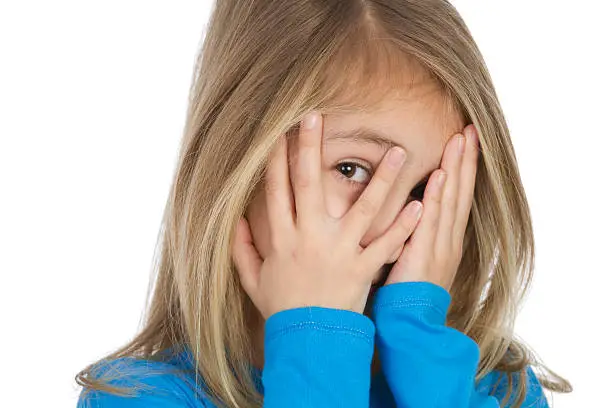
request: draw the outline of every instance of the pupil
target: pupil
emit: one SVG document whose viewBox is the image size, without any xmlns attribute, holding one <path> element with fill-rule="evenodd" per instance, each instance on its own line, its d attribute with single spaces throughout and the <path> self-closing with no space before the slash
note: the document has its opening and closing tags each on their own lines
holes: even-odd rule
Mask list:
<svg viewBox="0 0 612 408">
<path fill-rule="evenodd" d="M 352 177 L 354 174 L 355 170 L 355 166 L 354 166 L 350 164 L 341 164 L 341 170 L 345 176 L 350 177 Z M 343 172 L 348 171 L 349 174 L 346 174 Z"/>
</svg>

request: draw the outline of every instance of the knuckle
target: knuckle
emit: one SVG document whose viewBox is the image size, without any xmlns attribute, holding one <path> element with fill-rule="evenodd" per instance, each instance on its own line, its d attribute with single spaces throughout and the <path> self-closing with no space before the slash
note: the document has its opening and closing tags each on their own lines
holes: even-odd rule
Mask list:
<svg viewBox="0 0 612 408">
<path fill-rule="evenodd" d="M 303 189 L 310 187 L 312 183 L 310 176 L 308 174 L 304 174 L 304 172 L 300 172 L 298 171 L 296 175 L 294 180 L 296 188 Z"/>
<path fill-rule="evenodd" d="M 442 191 L 434 189 L 430 189 L 429 194 L 426 196 L 429 198 L 429 202 L 432 203 L 439 205 L 441 203 L 442 199 Z"/>
<path fill-rule="evenodd" d="M 385 166 L 381 166 L 374 176 L 374 182 L 381 184 L 385 186 L 389 185 L 393 182 L 396 177 L 398 172 L 388 164 Z"/>
<path fill-rule="evenodd" d="M 378 186 L 377 190 L 384 194 L 385 194 L 389 191 L 395 180 L 394 174 L 389 173 L 385 173 L 378 176 L 375 180 L 375 182 Z"/>
<path fill-rule="evenodd" d="M 400 172 L 396 175 L 395 179 L 395 183 L 396 182 L 399 184 L 405 184 L 409 181 L 409 177 L 408 173 L 404 172 Z"/>
<path fill-rule="evenodd" d="M 370 216 L 374 214 L 376 209 L 376 205 L 375 204 L 369 197 L 365 196 L 361 196 L 358 200 L 355 205 L 357 211 L 362 215 L 366 216 Z"/>
<path fill-rule="evenodd" d="M 265 183 L 264 186 L 265 192 L 272 195 L 273 194 L 277 191 L 279 190 L 279 184 L 277 180 L 273 178 L 268 178 Z"/>
</svg>

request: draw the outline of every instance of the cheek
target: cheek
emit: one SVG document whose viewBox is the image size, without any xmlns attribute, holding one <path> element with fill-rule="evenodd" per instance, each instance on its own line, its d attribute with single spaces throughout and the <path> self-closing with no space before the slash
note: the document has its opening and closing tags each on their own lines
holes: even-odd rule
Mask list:
<svg viewBox="0 0 612 408">
<path fill-rule="evenodd" d="M 264 191 L 260 191 L 249 205 L 246 212 L 246 217 L 249 224 L 254 244 L 263 259 L 268 256 L 270 245 L 270 232 L 268 222 L 267 208 L 266 204 L 265 193 Z"/>
<path fill-rule="evenodd" d="M 329 215 L 335 218 L 340 218 L 347 213 L 357 199 L 359 195 L 356 191 L 344 186 L 339 185 L 340 182 L 330 175 L 330 176 L 323 176 L 323 189 L 327 211 Z"/>
</svg>

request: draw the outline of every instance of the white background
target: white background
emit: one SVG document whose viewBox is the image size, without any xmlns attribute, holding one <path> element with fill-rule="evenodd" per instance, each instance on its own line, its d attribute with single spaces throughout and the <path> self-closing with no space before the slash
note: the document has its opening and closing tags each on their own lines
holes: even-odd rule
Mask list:
<svg viewBox="0 0 612 408">
<path fill-rule="evenodd" d="M 72 377 L 87 364 L 124 344 L 136 333 L 145 301 L 154 245 L 178 150 L 194 59 L 210 9 L 209 1 L 24 1 L 0 2 L 0 269 L 1 273 L 0 296 L 2 363 L 0 373 L 0 407 L 74 407 L 79 391 Z M 453 2 L 465 18 L 485 57 L 510 126 L 535 225 L 537 260 L 534 284 L 517 323 L 517 332 L 551 368 L 570 379 L 576 391 L 568 395 L 555 395 L 554 404 L 558 408 L 606 406 L 609 368 L 612 362 L 608 348 L 612 229 L 610 167 L 612 89 L 610 51 L 612 36 L 609 20 L 612 10 L 609 1 L 462 0 Z"/>
</svg>

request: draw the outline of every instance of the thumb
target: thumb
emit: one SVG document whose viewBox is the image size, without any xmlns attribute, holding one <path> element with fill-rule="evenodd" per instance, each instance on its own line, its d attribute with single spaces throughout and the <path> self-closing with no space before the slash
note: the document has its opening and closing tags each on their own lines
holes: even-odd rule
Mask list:
<svg viewBox="0 0 612 408">
<path fill-rule="evenodd" d="M 254 245 L 248 222 L 245 217 L 241 217 L 237 225 L 235 237 L 233 246 L 232 255 L 233 260 L 237 268 L 241 284 L 253 302 L 256 295 L 259 277 L 259 272 L 263 261 L 260 256 Z"/>
</svg>

